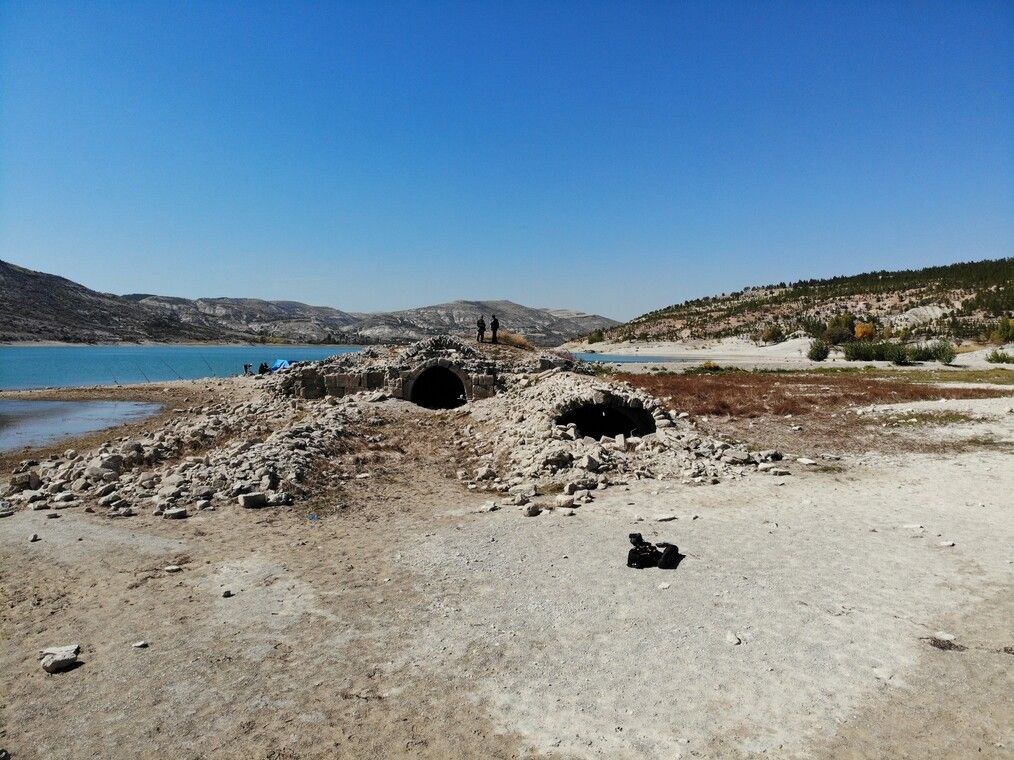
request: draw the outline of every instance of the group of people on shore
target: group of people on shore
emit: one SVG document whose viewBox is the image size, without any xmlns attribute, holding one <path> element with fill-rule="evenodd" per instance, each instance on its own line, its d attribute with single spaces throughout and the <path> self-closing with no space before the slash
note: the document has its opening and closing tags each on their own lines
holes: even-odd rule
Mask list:
<svg viewBox="0 0 1014 760">
<path fill-rule="evenodd" d="M 266 362 L 262 362 L 258 369 L 258 374 L 267 374 L 270 370 L 269 366 Z M 244 376 L 251 376 L 255 374 L 252 370 L 252 364 L 244 364 Z"/>
<path fill-rule="evenodd" d="M 489 325 L 491 334 L 491 344 L 498 344 L 499 322 L 495 314 L 493 314 Z M 480 315 L 477 321 L 477 342 L 481 343 L 485 343 L 486 325 L 484 317 Z"/>
</svg>

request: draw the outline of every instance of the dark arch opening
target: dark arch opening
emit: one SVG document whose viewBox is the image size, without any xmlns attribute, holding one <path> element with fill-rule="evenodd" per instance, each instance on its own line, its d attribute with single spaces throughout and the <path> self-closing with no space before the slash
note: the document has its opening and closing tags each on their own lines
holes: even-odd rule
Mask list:
<svg viewBox="0 0 1014 760">
<path fill-rule="evenodd" d="M 439 366 L 434 366 L 424 370 L 412 383 L 410 401 L 421 406 L 432 409 L 449 409 L 458 407 L 466 403 L 466 392 L 464 384 L 457 374 L 449 369 Z"/>
<path fill-rule="evenodd" d="M 560 425 L 576 424 L 578 437 L 589 436 L 598 440 L 604 436 L 613 437 L 619 434 L 641 436 L 655 432 L 656 428 L 653 416 L 646 410 L 627 406 L 607 404 L 590 404 L 581 405 L 559 416 L 555 421 Z"/>
</svg>

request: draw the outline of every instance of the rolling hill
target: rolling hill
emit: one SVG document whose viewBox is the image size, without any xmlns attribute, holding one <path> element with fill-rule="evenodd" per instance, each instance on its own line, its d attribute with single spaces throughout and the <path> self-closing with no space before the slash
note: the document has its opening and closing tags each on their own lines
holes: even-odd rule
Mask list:
<svg viewBox="0 0 1014 760">
<path fill-rule="evenodd" d="M 647 313 L 604 332 L 605 337 L 615 340 L 687 340 L 719 338 L 740 335 L 755 336 L 774 325 L 787 335 L 797 331 L 812 333 L 834 316 L 845 313 L 914 337 L 946 336 L 969 339 L 987 332 L 1000 316 L 1014 314 L 1014 257 L 909 270 L 868 272 L 862 274 L 749 287 L 737 292 L 686 301 Z"/>
<path fill-rule="evenodd" d="M 607 329 L 619 323 L 608 318 L 568 310 L 532 308 L 507 301 L 461 301 L 391 312 L 364 314 L 296 302 L 238 298 L 206 298 L 192 299 L 146 294 L 116 295 L 94 291 L 64 278 L 28 269 L 0 260 L 0 341 L 128 342 L 263 341 L 322 343 L 346 343 L 407 342 L 442 333 L 472 335 L 478 315 L 497 314 L 504 330 L 522 334 L 535 345 L 556 345 L 598 329 Z"/>
</svg>

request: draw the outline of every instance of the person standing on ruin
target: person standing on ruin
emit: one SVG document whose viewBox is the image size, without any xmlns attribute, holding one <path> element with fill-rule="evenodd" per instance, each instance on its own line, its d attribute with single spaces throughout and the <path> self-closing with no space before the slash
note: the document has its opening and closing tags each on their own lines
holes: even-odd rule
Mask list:
<svg viewBox="0 0 1014 760">
<path fill-rule="evenodd" d="M 492 340 L 492 344 L 497 344 L 498 340 L 497 336 L 499 328 L 499 322 L 495 314 L 493 314 L 491 320 L 490 325 Z"/>
<path fill-rule="evenodd" d="M 482 344 L 485 340 L 486 324 L 484 318 L 480 315 L 477 321 L 477 341 Z"/>
</svg>

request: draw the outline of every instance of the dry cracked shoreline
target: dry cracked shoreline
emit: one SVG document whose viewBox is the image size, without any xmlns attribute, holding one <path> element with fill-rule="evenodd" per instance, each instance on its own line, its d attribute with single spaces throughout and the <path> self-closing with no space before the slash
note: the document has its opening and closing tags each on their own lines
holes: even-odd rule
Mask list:
<svg viewBox="0 0 1014 760">
<path fill-rule="evenodd" d="M 162 417 L 117 435 L 34 456 L 38 464 L 13 466 L 12 515 L 0 520 L 4 695 L 0 707 L 0 745 L 14 757 L 630 757 L 1006 757 L 1014 746 L 1010 637 L 1014 486 L 1009 449 L 988 445 L 952 453 L 907 451 L 907 429 L 876 428 L 876 437 L 902 442 L 878 453 L 829 455 L 825 440 L 807 445 L 805 429 L 778 447 L 778 429 L 765 428 L 767 451 L 738 444 L 742 427 L 697 422 L 637 388 L 558 367 L 510 372 L 503 353 L 494 395 L 451 409 L 430 411 L 381 391 L 309 399 L 289 396 L 284 382 L 243 380 L 166 385 L 173 400 Z M 1014 441 L 1011 397 L 938 403 L 958 415 L 960 435 Z M 595 404 L 644 411 L 656 429 L 641 435 L 585 436 L 578 423 L 557 424 L 569 411 Z M 687 556 L 676 571 L 628 569 L 624 563 L 629 532 L 678 543 Z M 38 650 L 79 643 L 79 667 L 49 675 L 39 666 Z M 918 404 L 877 409 L 886 420 L 922 413 Z"/>
</svg>

